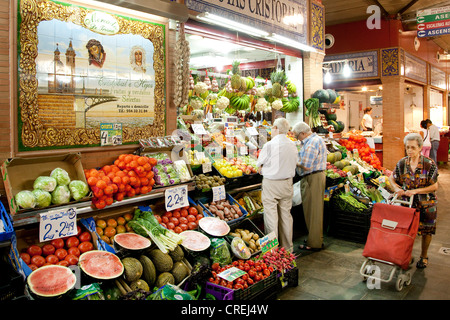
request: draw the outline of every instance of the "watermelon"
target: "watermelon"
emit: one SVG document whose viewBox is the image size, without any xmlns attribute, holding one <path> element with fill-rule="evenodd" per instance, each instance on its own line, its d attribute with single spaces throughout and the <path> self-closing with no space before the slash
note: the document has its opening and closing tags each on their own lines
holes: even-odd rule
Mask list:
<svg viewBox="0 0 450 320">
<path fill-rule="evenodd" d="M 151 241 L 147 238 L 135 233 L 119 233 L 114 236 L 114 245 L 119 247 L 119 249 L 121 248 L 129 250 L 142 250 L 147 248 L 151 246 Z"/>
<path fill-rule="evenodd" d="M 28 276 L 27 281 L 28 286 L 31 292 L 37 296 L 46 298 L 57 297 L 63 295 L 72 289 L 73 289 L 76 283 L 76 277 L 72 270 L 67 267 L 59 265 L 46 265 L 48 266 L 43 266 L 35 270 Z"/>
<path fill-rule="evenodd" d="M 345 124 L 341 121 L 336 121 L 339 127 L 339 131 L 338 129 L 336 132 L 342 132 L 345 128 Z"/>
<path fill-rule="evenodd" d="M 331 120 L 335 121 L 337 120 L 337 116 L 336 113 L 326 113 L 326 119 L 327 121 Z"/>
<path fill-rule="evenodd" d="M 104 280 L 117 278 L 124 272 L 124 267 L 120 259 L 114 254 L 106 251 L 97 250 L 94 250 L 83 253 L 79 258 L 78 266 L 89 276 L 96 279 L 100 279 Z"/>
<path fill-rule="evenodd" d="M 328 91 L 323 89 L 319 89 L 313 93 L 312 98 L 316 98 L 319 99 L 319 103 L 328 103 L 330 97 Z"/>
<path fill-rule="evenodd" d="M 327 91 L 329 95 L 328 103 L 333 104 L 335 101 L 337 97 L 337 95 L 336 91 L 335 91 L 331 89 L 327 89 Z"/>
</svg>

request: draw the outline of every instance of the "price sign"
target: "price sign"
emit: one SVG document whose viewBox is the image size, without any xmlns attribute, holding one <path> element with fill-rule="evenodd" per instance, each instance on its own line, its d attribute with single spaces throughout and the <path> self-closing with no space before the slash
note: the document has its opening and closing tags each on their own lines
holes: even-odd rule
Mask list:
<svg viewBox="0 0 450 320">
<path fill-rule="evenodd" d="M 241 146 L 240 149 L 240 154 L 243 155 L 247 155 L 248 153 L 248 147 L 246 146 Z"/>
<path fill-rule="evenodd" d="M 203 173 L 211 172 L 212 170 L 211 162 L 204 162 L 206 163 L 202 163 L 202 169 Z"/>
<path fill-rule="evenodd" d="M 212 187 L 213 197 L 213 201 L 216 202 L 214 201 L 224 200 L 226 197 L 225 189 L 224 185 L 220 185 L 222 186 Z"/>
<path fill-rule="evenodd" d="M 227 269 L 216 275 L 219 277 L 228 281 L 233 281 L 238 278 L 246 274 L 246 272 L 240 269 L 233 266 L 233 267 Z"/>
<path fill-rule="evenodd" d="M 166 188 L 165 195 L 165 207 L 167 211 L 170 211 L 187 206 L 189 206 L 188 195 L 187 185 L 183 185 L 175 187 L 167 189 Z"/>
<path fill-rule="evenodd" d="M 121 145 L 122 143 L 122 124 L 118 123 L 102 123 L 100 124 L 101 146 L 117 145 Z"/>
<path fill-rule="evenodd" d="M 261 248 L 262 254 L 263 254 L 278 246 L 279 244 L 278 240 L 275 235 L 275 232 L 272 231 L 272 232 L 259 239 L 258 240 Z"/>
<path fill-rule="evenodd" d="M 199 123 L 201 124 L 191 124 L 191 126 L 195 134 L 200 135 L 205 135 L 209 133 L 205 130 L 205 129 L 203 125 L 203 124 Z"/>
<path fill-rule="evenodd" d="M 204 152 L 197 152 L 196 154 L 195 152 L 196 159 L 199 161 L 204 161 L 202 160 L 206 157 L 205 156 Z"/>
<path fill-rule="evenodd" d="M 73 236 L 77 234 L 77 226 L 76 222 L 77 214 L 74 208 L 69 208 L 62 210 L 56 210 L 45 212 L 40 214 L 39 235 L 40 242 L 44 242 L 46 241 L 69 236 Z"/>
<path fill-rule="evenodd" d="M 226 148 L 226 154 L 227 158 L 233 158 L 234 156 L 234 146 L 232 145 L 227 145 Z"/>
</svg>

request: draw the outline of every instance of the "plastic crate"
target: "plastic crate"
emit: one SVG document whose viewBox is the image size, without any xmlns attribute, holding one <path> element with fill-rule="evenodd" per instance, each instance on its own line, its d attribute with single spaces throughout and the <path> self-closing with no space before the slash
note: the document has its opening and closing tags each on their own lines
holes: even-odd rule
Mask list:
<svg viewBox="0 0 450 320">
<path fill-rule="evenodd" d="M 211 294 L 218 300 L 246 300 L 265 299 L 262 296 L 263 293 L 271 290 L 277 287 L 278 281 L 276 273 L 272 272 L 270 276 L 250 286 L 246 289 L 235 290 L 218 285 L 210 282 L 206 282 L 205 292 Z"/>
<path fill-rule="evenodd" d="M 338 238 L 364 244 L 366 241 L 370 226 L 371 211 L 369 211 L 362 213 L 346 212 L 338 210 L 333 210 L 330 215 L 330 234 Z"/>
<path fill-rule="evenodd" d="M 242 216 L 236 219 L 230 220 L 232 221 L 227 221 L 227 224 L 232 225 L 244 219 L 248 214 L 248 213 L 232 196 L 227 193 L 226 195 L 226 199 L 228 200 L 230 204 L 234 204 L 238 205 L 242 213 L 243 213 Z M 203 205 L 206 203 L 211 201 L 211 198 L 206 198 L 206 197 L 198 199 L 198 204 L 202 207 L 204 216 L 214 217 L 214 215 Z"/>
<path fill-rule="evenodd" d="M 14 232 L 13 225 L 11 219 L 9 215 L 6 211 L 2 203 L 0 201 L 0 217 L 3 222 L 4 228 L 5 228 L 5 232 L 1 232 L 0 235 L 0 242 L 10 240 Z"/>
<path fill-rule="evenodd" d="M 0 271 L 2 275 L 0 283 L 0 301 L 11 300 L 19 296 L 23 295 L 25 285 L 23 277 L 18 273 L 14 270 L 12 266 L 5 262 L 0 262 Z"/>
<path fill-rule="evenodd" d="M 299 271 L 297 267 L 294 267 L 286 272 L 277 274 L 277 278 L 280 283 L 281 290 L 290 287 L 294 287 L 298 286 L 299 275 Z"/>
</svg>

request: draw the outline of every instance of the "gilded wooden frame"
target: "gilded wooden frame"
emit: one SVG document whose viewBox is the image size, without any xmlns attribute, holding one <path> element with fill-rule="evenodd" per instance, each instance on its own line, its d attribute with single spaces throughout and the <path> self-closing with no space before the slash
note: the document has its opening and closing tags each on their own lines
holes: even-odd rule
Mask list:
<svg viewBox="0 0 450 320">
<path fill-rule="evenodd" d="M 18 52 L 18 120 L 19 151 L 27 151 L 62 148 L 100 146 L 100 129 L 70 128 L 63 129 L 55 128 L 46 128 L 39 118 L 37 95 L 38 82 L 36 76 L 36 62 L 38 37 L 37 32 L 38 25 L 41 21 L 55 19 L 76 24 L 86 28 L 84 24 L 84 18 L 91 9 L 78 6 L 55 2 L 48 0 L 19 0 L 19 14 L 18 31 L 19 35 Z M 165 135 L 166 118 L 165 79 L 165 44 L 165 25 L 143 21 L 112 14 L 116 18 L 120 27 L 118 33 L 139 35 L 151 41 L 154 47 L 153 66 L 155 72 L 154 105 L 155 116 L 153 124 L 135 128 L 123 126 L 122 144 L 137 143 L 138 139 Z"/>
</svg>

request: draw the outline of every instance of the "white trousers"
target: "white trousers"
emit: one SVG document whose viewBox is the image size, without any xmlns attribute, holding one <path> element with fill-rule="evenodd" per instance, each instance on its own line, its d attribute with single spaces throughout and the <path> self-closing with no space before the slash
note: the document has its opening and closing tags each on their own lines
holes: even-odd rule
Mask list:
<svg viewBox="0 0 450 320">
<path fill-rule="evenodd" d="M 261 197 L 264 208 L 264 222 L 265 234 L 268 234 L 273 231 L 278 239 L 281 246 L 290 251 L 293 252 L 293 218 L 291 214 L 293 191 L 293 182 L 292 178 L 283 180 L 271 180 L 263 177 L 262 186 L 262 190 Z"/>
</svg>

